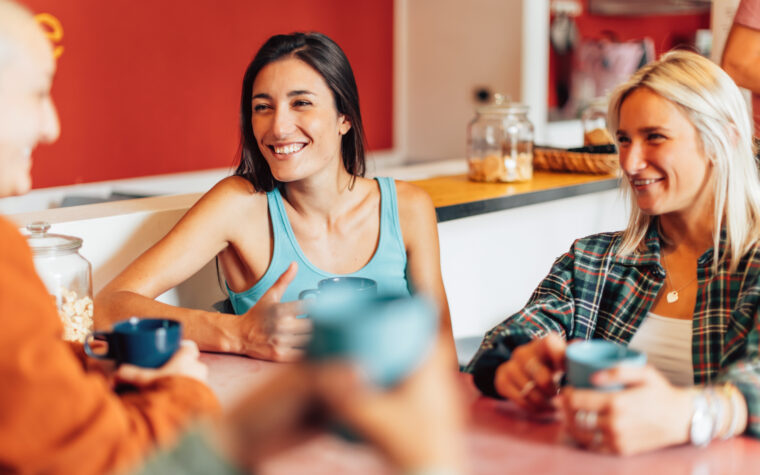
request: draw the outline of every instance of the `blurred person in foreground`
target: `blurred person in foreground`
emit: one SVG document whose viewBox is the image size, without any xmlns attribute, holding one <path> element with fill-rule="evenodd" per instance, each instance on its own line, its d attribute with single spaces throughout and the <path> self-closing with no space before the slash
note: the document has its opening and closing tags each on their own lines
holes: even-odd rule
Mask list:
<svg viewBox="0 0 760 475">
<path fill-rule="evenodd" d="M 595 235 L 577 240 L 568 252 L 559 257 L 523 309 L 489 331 L 468 368 L 483 393 L 509 399 L 525 409 L 535 411 L 561 409 L 568 433 L 581 445 L 594 450 L 631 454 L 683 443 L 706 445 L 710 440 L 744 434 L 760 437 L 760 317 L 760 182 L 751 147 L 751 122 L 739 89 L 725 72 L 702 56 L 678 50 L 643 68 L 612 93 L 607 122 L 618 144 L 623 187 L 631 202 L 631 214 L 625 231 Z M 559 391 L 558 380 L 565 368 L 565 346 L 572 339 L 605 339 L 645 352 L 650 363 L 642 368 L 622 367 L 597 372 L 591 379 L 596 387 L 617 383 L 625 389 L 615 392 L 566 388 Z"/>
<path fill-rule="evenodd" d="M 81 345 L 62 341 L 62 325 L 54 303 L 35 271 L 30 248 L 14 224 L 0 217 L 0 380 L 2 384 L 0 391 L 0 471 L 31 473 L 101 473 L 130 467 L 156 445 L 171 443 L 190 418 L 215 412 L 219 407 L 215 397 L 205 384 L 206 367 L 198 361 L 199 351 L 193 342 L 185 342 L 177 354 L 162 368 L 148 372 L 125 365 L 115 372 L 99 367 L 90 367 Z M 50 93 L 56 66 L 51 46 L 29 12 L 15 3 L 0 0 L 0 197 L 22 194 L 30 189 L 31 154 L 37 143 L 53 143 L 59 135 L 59 123 Z M 130 383 L 131 389 L 119 393 L 115 392 L 114 382 Z"/>
<path fill-rule="evenodd" d="M 117 370 L 94 363 L 84 355 L 81 345 L 62 341 L 62 326 L 53 302 L 35 271 L 30 250 L 16 225 L 0 217 L 0 380 L 4 384 L 0 392 L 0 472 L 96 474 L 144 469 L 146 473 L 235 473 L 238 467 L 254 468 L 263 458 L 316 432 L 320 421 L 337 419 L 354 429 L 383 452 L 394 466 L 409 473 L 457 473 L 461 463 L 459 436 L 461 410 L 444 343 L 439 344 L 431 357 L 413 376 L 392 391 L 379 391 L 365 384 L 350 367 L 334 364 L 313 367 L 305 363 L 284 368 L 264 389 L 249 395 L 232 412 L 201 430 L 185 431 L 190 421 L 218 411 L 217 399 L 205 384 L 207 369 L 198 359 L 198 348 L 188 341 L 164 367 L 152 370 L 122 364 Z M 8 0 L 0 0 L 0 197 L 22 194 L 30 190 L 31 153 L 38 143 L 53 143 L 59 135 L 59 123 L 50 93 L 55 66 L 51 47 L 28 10 Z M 163 449 L 144 467 L 140 467 L 155 449 Z M 282 292 L 287 283 L 279 283 L 273 291 Z"/>
<path fill-rule="evenodd" d="M 314 364 L 300 363 L 286 366 L 263 388 L 248 395 L 220 420 L 210 424 L 201 425 L 186 434 L 173 449 L 160 452 L 147 461 L 140 474 L 194 473 L 235 474 L 255 470 L 269 457 L 322 433 L 325 427 L 335 427 L 335 423 L 348 428 L 379 451 L 390 464 L 391 469 L 408 474 L 444 475 L 463 473 L 464 449 L 461 431 L 463 422 L 462 399 L 450 363 L 447 344 L 443 337 L 438 337 L 438 344 L 426 360 L 410 377 L 391 389 L 377 388 L 366 382 L 352 365 L 339 362 Z"/>
</svg>

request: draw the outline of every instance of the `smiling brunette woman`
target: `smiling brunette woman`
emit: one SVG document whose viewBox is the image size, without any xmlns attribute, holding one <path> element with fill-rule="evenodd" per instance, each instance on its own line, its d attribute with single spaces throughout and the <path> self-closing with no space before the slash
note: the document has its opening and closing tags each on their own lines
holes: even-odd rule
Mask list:
<svg viewBox="0 0 760 475">
<path fill-rule="evenodd" d="M 707 59 L 690 52 L 672 52 L 643 68 L 612 94 L 608 113 L 610 129 L 617 137 L 624 187 L 633 205 L 628 227 L 622 232 L 600 234 L 580 239 L 558 260 L 522 310 L 491 330 L 468 368 L 484 394 L 507 398 L 529 410 L 561 409 L 569 434 L 581 445 L 591 449 L 630 454 L 682 443 L 706 444 L 715 437 L 725 438 L 744 433 L 760 437 L 760 221 L 760 181 L 752 149 L 750 119 L 738 88 L 726 74 Z M 645 353 L 650 364 L 643 367 L 618 367 L 593 374 L 594 386 L 617 384 L 626 388 L 615 392 L 557 387 L 564 365 L 567 340 L 595 338 L 616 342 Z"/>
<path fill-rule="evenodd" d="M 336 43 L 318 32 L 273 36 L 260 49 L 244 74 L 240 118 L 242 140 L 240 164 L 234 176 L 224 179 L 202 197 L 163 239 L 143 254 L 100 292 L 96 300 L 99 327 L 134 314 L 174 318 L 183 322 L 186 336 L 196 341 L 203 350 L 239 353 L 263 359 L 289 361 L 300 357 L 311 330 L 309 320 L 296 318 L 302 312 L 298 294 L 304 289 L 315 288 L 320 279 L 345 275 L 375 279 L 380 293 L 424 292 L 436 300 L 441 310 L 441 332 L 453 345 L 447 302 L 440 270 L 438 235 L 434 208 L 428 194 L 412 185 L 387 178 L 365 179 L 365 143 L 355 79 L 347 59 Z M 236 315 L 172 307 L 153 299 L 188 278 L 217 255 Z"/>
</svg>

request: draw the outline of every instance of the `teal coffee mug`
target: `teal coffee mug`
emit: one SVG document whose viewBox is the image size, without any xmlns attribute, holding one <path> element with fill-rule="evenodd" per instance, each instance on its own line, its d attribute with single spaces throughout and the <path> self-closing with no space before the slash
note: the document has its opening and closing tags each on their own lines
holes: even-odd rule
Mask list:
<svg viewBox="0 0 760 475">
<path fill-rule="evenodd" d="M 578 388 L 590 388 L 609 391 L 624 389 L 621 385 L 614 385 L 599 387 L 591 384 L 591 376 L 598 371 L 622 365 L 639 367 L 646 364 L 646 355 L 640 352 L 619 344 L 604 340 L 589 340 L 571 343 L 566 350 L 567 383 L 571 386 Z"/>
<path fill-rule="evenodd" d="M 368 297 L 377 295 L 377 283 L 373 280 L 368 278 L 349 276 L 339 276 L 320 280 L 317 285 L 317 289 L 308 289 L 304 290 L 299 293 L 299 299 L 315 298 L 328 293 L 346 293 L 355 294 Z"/>
<path fill-rule="evenodd" d="M 391 387 L 400 382 L 418 367 L 430 351 L 434 343 L 438 324 L 437 311 L 432 302 L 422 296 L 385 296 L 359 297 L 349 294 L 331 294 L 307 301 L 307 311 L 313 323 L 312 338 L 307 348 L 307 358 L 313 361 L 319 361 L 339 359 L 352 362 L 358 365 L 371 382 L 382 387 Z"/>
<path fill-rule="evenodd" d="M 125 363 L 148 368 L 158 368 L 167 362 L 179 348 L 182 334 L 182 327 L 180 322 L 168 319 L 145 319 L 134 317 L 114 324 L 110 332 L 96 331 L 89 334 L 85 340 L 84 349 L 87 355 L 93 358 L 114 360 L 118 364 Z M 91 338 L 105 341 L 107 345 L 106 353 L 96 353 L 90 345 Z"/>
</svg>

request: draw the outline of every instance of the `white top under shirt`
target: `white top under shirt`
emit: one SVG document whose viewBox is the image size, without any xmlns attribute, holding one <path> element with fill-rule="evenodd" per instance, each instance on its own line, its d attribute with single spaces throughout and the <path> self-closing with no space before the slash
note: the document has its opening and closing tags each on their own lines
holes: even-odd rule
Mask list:
<svg viewBox="0 0 760 475">
<path fill-rule="evenodd" d="M 646 354 L 648 363 L 656 368 L 673 384 L 679 386 L 693 386 L 692 335 L 692 321 L 688 320 L 665 317 L 650 312 L 639 327 L 628 345 L 631 348 Z"/>
</svg>

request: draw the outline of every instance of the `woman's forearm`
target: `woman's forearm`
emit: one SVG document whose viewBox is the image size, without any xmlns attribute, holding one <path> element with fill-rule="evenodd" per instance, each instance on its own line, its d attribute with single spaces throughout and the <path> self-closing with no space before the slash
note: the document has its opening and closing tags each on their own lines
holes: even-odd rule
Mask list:
<svg viewBox="0 0 760 475">
<path fill-rule="evenodd" d="M 94 320 L 96 329 L 104 329 L 116 322 L 133 316 L 157 318 L 168 318 L 180 321 L 183 325 L 183 337 L 195 341 L 202 351 L 208 351 L 242 353 L 243 349 L 241 325 L 241 316 L 185 308 L 169 305 L 130 291 L 117 291 L 102 295 L 98 295 L 95 301 L 95 313 Z"/>
</svg>

